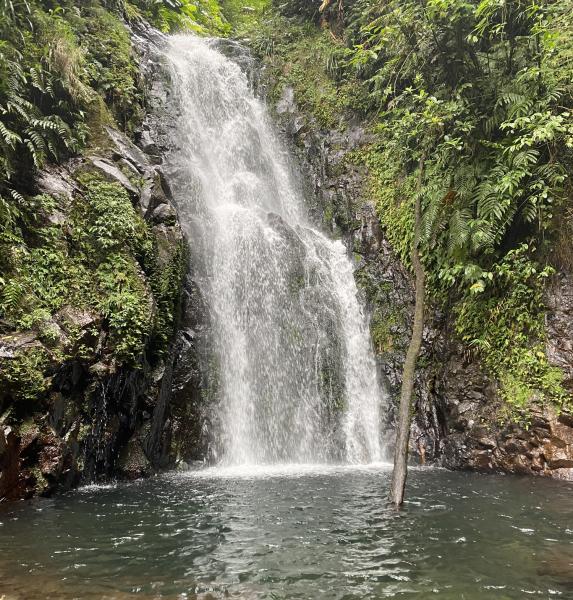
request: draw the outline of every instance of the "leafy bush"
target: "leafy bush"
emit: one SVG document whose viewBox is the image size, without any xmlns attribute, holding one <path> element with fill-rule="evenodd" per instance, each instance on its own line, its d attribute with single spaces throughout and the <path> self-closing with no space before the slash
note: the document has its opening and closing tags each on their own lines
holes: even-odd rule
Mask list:
<svg viewBox="0 0 573 600">
<path fill-rule="evenodd" d="M 97 174 L 85 173 L 78 178 L 84 186 L 86 192 L 76 208 L 75 225 L 76 236 L 86 252 L 91 254 L 95 261 L 111 252 L 123 249 L 132 251 L 136 256 L 143 257 L 150 249 L 149 231 L 144 220 L 135 210 L 127 192 L 120 184 L 103 180 Z"/>
<path fill-rule="evenodd" d="M 143 97 L 138 81 L 138 67 L 133 58 L 129 33 L 125 26 L 115 15 L 98 7 L 94 7 L 85 10 L 84 24 L 81 38 L 86 58 L 86 73 L 89 79 L 90 86 L 102 96 L 116 118 L 126 130 L 132 129 L 134 122 L 141 118 Z"/>
<path fill-rule="evenodd" d="M 96 298 L 97 306 L 108 322 L 111 342 L 114 351 L 114 355 L 119 362 L 135 363 L 142 354 L 151 329 L 151 321 L 153 313 L 152 300 L 142 277 L 132 259 L 122 253 L 112 253 L 99 266 L 96 272 L 96 284 L 99 293 Z"/>
<path fill-rule="evenodd" d="M 20 352 L 16 357 L 3 361 L 3 367 L 0 371 L 0 390 L 11 395 L 19 402 L 34 402 L 46 389 L 47 385 L 44 372 L 48 362 L 47 352 L 41 348 L 31 348 Z"/>
<path fill-rule="evenodd" d="M 142 266 L 151 272 L 155 267 L 152 236 L 146 223 L 134 209 L 125 188 L 116 183 L 110 183 L 91 173 L 80 175 L 85 191 L 76 197 L 65 222 L 60 225 L 52 225 L 46 215 L 58 205 L 56 199 L 46 196 L 37 197 L 38 219 L 34 227 L 28 227 L 29 242 L 20 237 L 18 246 L 11 245 L 11 262 L 0 290 L 0 316 L 20 329 L 34 329 L 43 337 L 50 337 L 49 322 L 61 307 L 70 306 L 100 313 L 106 320 L 110 336 L 110 346 L 118 362 L 136 363 L 152 331 L 154 308 L 151 290 L 147 289 L 143 275 Z M 164 316 L 166 324 L 172 312 Z"/>
<path fill-rule="evenodd" d="M 89 91 L 84 82 L 84 68 L 83 55 L 71 29 L 56 11 L 49 15 L 32 3 L 15 1 L 0 17 L 0 194 L 3 198 L 3 210 L 13 218 L 17 218 L 23 198 L 15 189 L 22 186 L 22 181 L 30 181 L 25 175 L 44 164 L 49 159 L 55 159 L 78 150 L 86 138 L 82 108 L 89 97 Z"/>
<path fill-rule="evenodd" d="M 454 308 L 456 332 L 469 348 L 478 351 L 488 369 L 500 382 L 502 399 L 522 413 L 526 413 L 529 401 L 533 399 L 551 401 L 560 406 L 567 400 L 562 384 L 562 373 L 549 365 L 545 351 L 545 337 L 543 291 L 547 279 L 554 271 L 549 267 L 539 269 L 536 262 L 531 259 L 531 249 L 524 243 L 519 248 L 509 251 L 501 261 L 494 266 L 483 289 L 467 291 Z"/>
<path fill-rule="evenodd" d="M 172 32 L 184 30 L 190 30 L 198 33 L 225 34 L 229 32 L 230 26 L 223 16 L 219 2 L 215 0 L 131 0 L 131 2 L 125 2 L 127 13 L 133 16 L 140 14 L 163 32 Z"/>
</svg>

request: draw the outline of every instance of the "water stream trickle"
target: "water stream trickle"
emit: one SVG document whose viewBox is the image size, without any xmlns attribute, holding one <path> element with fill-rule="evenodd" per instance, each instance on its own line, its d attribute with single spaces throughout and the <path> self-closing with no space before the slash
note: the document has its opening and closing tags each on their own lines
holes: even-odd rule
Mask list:
<svg viewBox="0 0 573 600">
<path fill-rule="evenodd" d="M 359 301 L 351 261 L 342 242 L 330 239 L 309 222 L 303 196 L 289 163 L 288 156 L 275 133 L 263 102 L 255 96 L 244 69 L 217 50 L 217 41 L 187 36 L 170 37 L 166 53 L 173 85 L 170 110 L 177 115 L 176 146 L 169 159 L 169 171 L 175 174 L 174 193 L 184 229 L 190 241 L 194 276 L 208 310 L 210 325 L 211 368 L 217 371 L 217 398 L 212 407 L 212 439 L 218 440 L 217 459 L 225 464 L 248 464 L 330 462 L 369 463 L 384 458 L 380 424 L 382 392 L 378 383 L 367 319 Z"/>
</svg>

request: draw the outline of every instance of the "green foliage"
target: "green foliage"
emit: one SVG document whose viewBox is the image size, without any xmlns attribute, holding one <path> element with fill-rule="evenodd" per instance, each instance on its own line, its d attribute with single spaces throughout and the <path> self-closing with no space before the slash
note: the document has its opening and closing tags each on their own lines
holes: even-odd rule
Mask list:
<svg viewBox="0 0 573 600">
<path fill-rule="evenodd" d="M 45 369 L 48 363 L 48 357 L 45 349 L 33 347 L 19 352 L 14 358 L 4 360 L 0 372 L 0 389 L 9 394 L 18 402 L 33 402 L 45 391 L 47 386 L 44 374 Z"/>
<path fill-rule="evenodd" d="M 424 196 L 426 259 L 434 271 L 451 270 L 439 283 L 453 285 L 451 268 L 463 263 L 489 261 L 503 244 L 533 234 L 542 234 L 552 226 L 555 207 L 562 203 L 572 129 L 571 113 L 563 107 L 564 91 L 561 78 L 550 65 L 554 48 L 547 11 L 532 3 L 501 3 L 484 1 L 480 3 L 430 1 L 423 3 L 395 0 L 381 6 L 359 1 L 371 20 L 353 31 L 353 53 L 348 64 L 370 90 L 371 108 L 379 111 L 377 130 L 380 152 L 400 183 L 412 175 L 421 153 L 426 157 Z M 426 56 L 435 57 L 430 64 Z"/>
<path fill-rule="evenodd" d="M 89 96 L 89 91 L 84 82 L 84 68 L 83 55 L 72 29 L 61 17 L 58 11 L 45 12 L 33 2 L 10 2 L 0 17 L 0 191 L 4 211 L 12 218 L 18 217 L 18 204 L 22 199 L 14 189 L 24 175 L 40 167 L 49 159 L 57 160 L 61 156 L 77 151 L 86 138 L 82 109 Z"/>
<path fill-rule="evenodd" d="M 372 316 L 370 327 L 372 339 L 376 351 L 379 355 L 394 350 L 395 343 L 393 329 L 399 323 L 399 319 L 397 315 L 393 314 L 388 315 L 377 307 Z"/>
<path fill-rule="evenodd" d="M 133 19 L 141 15 L 163 32 L 192 31 L 203 34 L 212 34 L 223 35 L 229 32 L 230 26 L 222 14 L 221 7 L 217 0 L 132 0 L 125 3 L 125 11 L 127 16 Z"/>
<path fill-rule="evenodd" d="M 293 87 L 298 106 L 313 116 L 321 127 L 335 128 L 339 126 L 346 108 L 352 108 L 357 101 L 356 92 L 349 83 L 334 81 L 329 74 L 329 67 L 332 63 L 332 56 L 340 47 L 326 31 L 317 30 L 313 25 L 289 21 L 284 17 L 272 13 L 259 24 L 256 31 L 251 32 L 250 44 L 256 54 L 265 61 L 273 87 L 271 100 L 277 101 L 286 86 Z"/>
<path fill-rule="evenodd" d="M 1 395 L 17 401 L 38 399 L 46 390 L 49 381 L 45 377 L 50 367 L 69 358 L 93 361 L 97 340 L 106 342 L 98 348 L 117 364 L 140 365 L 143 351 L 151 349 L 152 359 L 165 351 L 174 323 L 182 274 L 183 249 L 172 250 L 172 262 L 160 269 L 155 236 L 134 207 L 126 191 L 120 185 L 103 180 L 97 173 L 83 172 L 78 178 L 80 190 L 72 198 L 34 195 L 34 175 L 38 169 L 81 152 L 86 143 L 106 148 L 109 142 L 103 126 L 118 123 L 129 132 L 142 116 L 142 87 L 127 28 L 121 19 L 122 15 L 135 19 L 141 17 L 142 11 L 120 0 L 92 0 L 78 4 L 67 0 L 55 4 L 39 0 L 0 0 L 0 322 L 3 332 L 33 332 L 41 344 L 21 351 L 13 358 L 3 359 L 0 369 Z M 228 27 L 221 18 L 217 2 L 210 0 L 196 3 L 175 1 L 154 3 L 180 16 L 175 18 L 160 11 L 169 29 L 187 27 L 191 15 L 204 31 L 222 32 Z M 94 315 L 97 323 L 87 330 L 68 322 L 59 327 L 69 308 Z"/>
<path fill-rule="evenodd" d="M 146 287 L 142 276 L 133 260 L 121 252 L 109 254 L 96 270 L 96 285 L 99 292 L 97 299 L 97 307 L 106 319 L 108 323 L 111 343 L 114 350 L 114 355 L 119 362 L 135 363 L 142 354 L 150 332 L 153 313 L 152 308 L 152 300 Z"/>
<path fill-rule="evenodd" d="M 11 236 L 0 246 L 5 258 L 2 270 L 3 285 L 0 285 L 0 317 L 26 330 L 36 325 L 36 311 L 42 309 L 47 310 L 49 314 L 55 312 L 66 302 L 80 302 L 85 290 L 89 289 L 90 280 L 84 264 L 74 256 L 70 254 L 65 232 L 60 226 L 51 224 L 47 217 L 56 207 L 56 200 L 49 196 L 38 196 L 27 201 L 35 210 L 35 220 L 27 222 L 28 243 L 21 234 Z"/>
<path fill-rule="evenodd" d="M 133 58 L 129 33 L 125 26 L 115 15 L 96 6 L 85 10 L 83 19 L 82 46 L 85 50 L 86 73 L 91 87 L 101 95 L 117 120 L 128 130 L 142 115 L 142 95 L 138 81 L 138 68 Z"/>
<path fill-rule="evenodd" d="M 120 19 L 121 6 L 112 6 L 117 12 L 106 10 L 95 0 L 77 6 L 68 0 L 58 3 L 56 7 L 38 0 L 2 1 L 3 10 L 0 15 L 0 242 L 18 234 L 34 216 L 34 208 L 25 197 L 33 191 L 33 174 L 49 161 L 58 161 L 78 153 L 85 145 L 91 132 L 97 139 L 103 122 L 110 121 L 111 117 L 101 117 L 108 109 L 102 106 L 104 100 L 115 119 L 127 130 L 131 130 L 142 114 L 142 97 L 137 66 L 134 60 L 128 31 Z"/>
<path fill-rule="evenodd" d="M 553 272 L 550 266 L 540 270 L 530 256 L 532 250 L 525 244 L 508 252 L 503 259 L 493 267 L 490 278 L 479 291 L 470 289 L 455 306 L 456 331 L 468 347 L 477 351 L 490 371 L 500 381 L 502 398 L 510 405 L 525 414 L 530 400 L 550 400 L 561 407 L 567 400 L 562 385 L 562 375 L 559 370 L 550 366 L 545 353 L 544 309 L 542 295 L 546 280 Z"/>
<path fill-rule="evenodd" d="M 230 33 L 234 36 L 250 36 L 259 29 L 261 20 L 267 9 L 270 4 L 270 0 L 219 0 L 222 13 L 226 20 L 231 26 Z"/>
<path fill-rule="evenodd" d="M 550 368 L 545 354 L 542 289 L 549 270 L 537 266 L 536 255 L 523 243 L 530 239 L 546 240 L 555 228 L 554 216 L 564 207 L 573 127 L 570 114 L 571 96 L 556 68 L 551 14 L 542 6 L 526 2 L 414 2 L 396 0 L 381 4 L 357 2 L 367 13 L 353 12 L 351 31 L 353 50 L 348 66 L 369 89 L 370 110 L 378 112 L 373 126 L 378 142 L 366 151 L 365 162 L 370 169 L 369 190 L 376 200 L 379 215 L 389 238 L 403 261 L 408 265 L 413 226 L 411 205 L 414 199 L 418 157 L 425 157 L 422 256 L 427 271 L 429 292 L 434 299 L 454 304 L 457 331 L 464 341 L 478 351 L 489 371 L 500 380 L 502 397 L 510 404 L 524 409 L 532 399 L 565 402 L 558 370 Z"/>
<path fill-rule="evenodd" d="M 159 268 L 157 263 L 151 274 L 150 285 L 156 305 L 152 330 L 152 342 L 149 349 L 153 355 L 162 356 L 167 351 L 169 340 L 172 338 L 180 304 L 180 295 L 183 284 L 183 278 L 186 271 L 187 261 L 186 243 L 181 241 L 173 251 L 167 264 Z"/>
<path fill-rule="evenodd" d="M 386 234 L 394 250 L 405 265 L 410 265 L 413 234 L 413 205 L 415 185 L 415 176 L 404 177 L 400 166 L 390 159 L 392 148 L 384 148 L 375 144 L 349 153 L 347 160 L 352 163 L 365 167 L 369 170 L 365 188 L 363 192 L 364 196 L 374 202 L 380 219 L 385 226 Z M 401 185 L 395 185 L 398 180 Z"/>
<path fill-rule="evenodd" d="M 151 250 L 151 245 L 148 228 L 144 220 L 135 210 L 127 192 L 120 184 L 113 182 L 108 182 L 91 173 L 84 173 L 77 178 L 84 185 L 86 193 L 85 198 L 75 207 L 76 235 L 85 252 L 97 258 L 122 249 L 131 251 L 136 256 L 143 259 Z M 85 211 L 87 206 L 87 215 Z"/>
<path fill-rule="evenodd" d="M 38 219 L 36 225 L 28 227 L 28 241 L 20 237 L 18 245 L 10 243 L 11 255 L 4 282 L 0 287 L 0 316 L 19 329 L 33 329 L 49 345 L 57 342 L 51 322 L 57 312 L 66 305 L 103 315 L 109 334 L 109 346 L 118 362 L 136 364 L 144 349 L 149 337 L 154 335 L 156 315 L 152 290 L 148 289 L 142 268 L 146 269 L 150 275 L 157 270 L 153 237 L 146 223 L 133 207 L 125 189 L 117 183 L 110 183 L 91 173 L 82 173 L 79 178 L 85 189 L 67 209 L 69 216 L 62 224 L 53 225 L 48 218 L 51 211 L 57 210 L 59 200 L 46 196 L 36 197 Z M 165 312 L 160 318 L 162 328 L 156 346 L 163 348 L 169 335 L 165 331 L 173 321 L 174 310 L 170 299 L 178 293 L 180 281 L 175 278 L 171 267 L 157 275 L 156 300 Z"/>
<path fill-rule="evenodd" d="M 153 309 L 150 294 L 145 285 L 141 268 L 134 258 L 140 259 L 142 265 L 149 260 L 152 249 L 152 242 L 148 226 L 133 207 L 126 191 L 121 185 L 104 181 L 96 175 L 86 173 L 79 177 L 87 192 L 74 210 L 75 240 L 91 270 L 95 270 L 95 293 L 89 300 L 90 304 L 106 318 L 115 355 L 120 362 L 134 362 L 141 355 L 150 332 Z"/>
</svg>

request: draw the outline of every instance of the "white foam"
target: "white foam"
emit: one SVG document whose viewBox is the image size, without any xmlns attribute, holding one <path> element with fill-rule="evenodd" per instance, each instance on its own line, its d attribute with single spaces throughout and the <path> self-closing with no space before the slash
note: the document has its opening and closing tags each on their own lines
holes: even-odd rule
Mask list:
<svg viewBox="0 0 573 600">
<path fill-rule="evenodd" d="M 309 464 L 305 463 L 281 464 L 250 464 L 227 466 L 216 466 L 177 473 L 177 477 L 199 479 L 252 479 L 277 478 L 295 478 L 312 476 L 348 474 L 354 472 L 371 472 L 382 471 L 387 472 L 392 469 L 392 464 L 385 462 L 376 462 L 362 465 L 350 464 Z"/>
<path fill-rule="evenodd" d="M 103 483 L 99 484 L 95 483 L 86 484 L 79 487 L 75 490 L 78 493 L 86 492 L 87 493 L 95 491 L 111 489 L 117 488 L 118 484 L 117 482 L 110 482 L 108 483 Z"/>
</svg>

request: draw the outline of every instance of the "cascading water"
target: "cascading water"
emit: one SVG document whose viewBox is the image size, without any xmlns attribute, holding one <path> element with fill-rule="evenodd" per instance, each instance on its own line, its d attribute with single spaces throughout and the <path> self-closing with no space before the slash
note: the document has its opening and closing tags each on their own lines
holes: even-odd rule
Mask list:
<svg viewBox="0 0 573 600">
<path fill-rule="evenodd" d="M 217 459 L 225 464 L 312 463 L 338 461 L 354 463 L 380 461 L 383 456 L 380 422 L 381 394 L 365 316 L 359 303 L 351 264 L 343 243 L 331 240 L 311 225 L 305 211 L 303 196 L 289 168 L 288 157 L 275 134 L 263 103 L 253 94 L 246 72 L 216 49 L 216 41 L 187 36 L 170 37 L 166 53 L 173 82 L 172 110 L 177 116 L 177 150 L 171 154 L 169 169 L 175 174 L 174 196 L 190 243 L 195 278 L 209 312 L 210 368 L 217 370 L 217 393 L 211 407 L 212 438 L 217 441 Z"/>
</svg>

